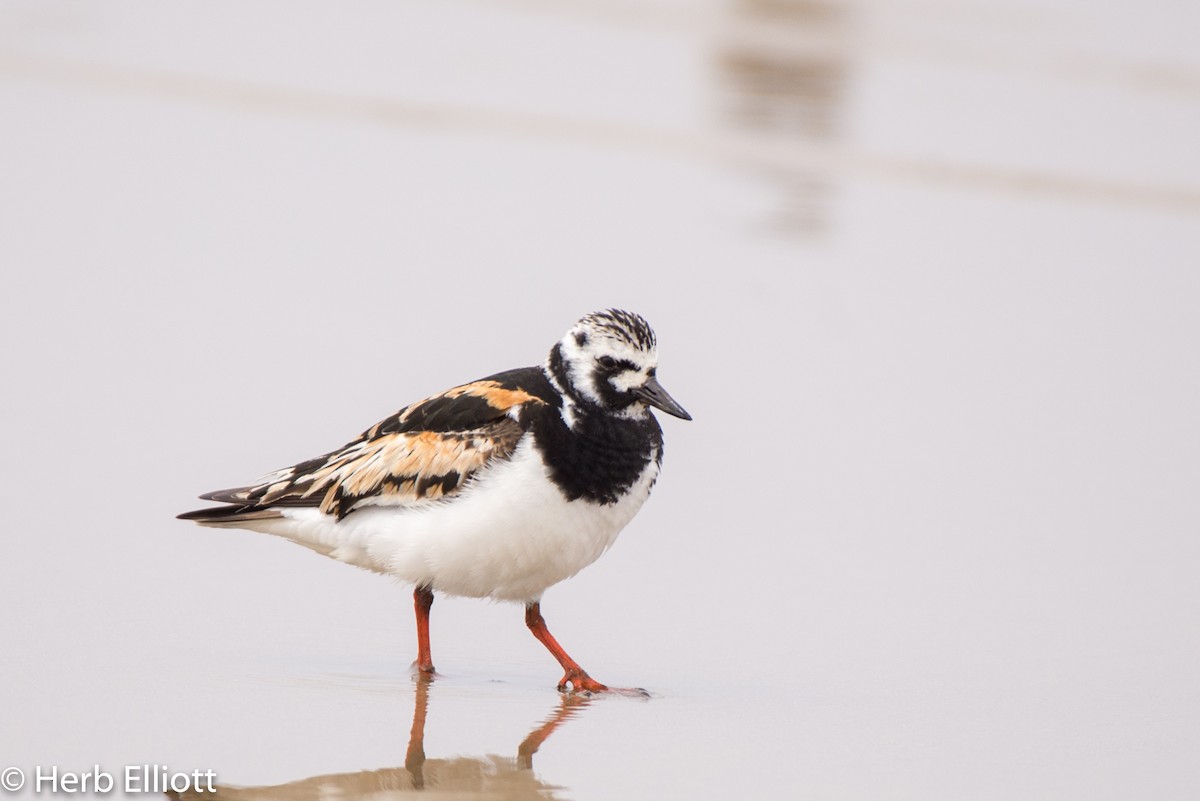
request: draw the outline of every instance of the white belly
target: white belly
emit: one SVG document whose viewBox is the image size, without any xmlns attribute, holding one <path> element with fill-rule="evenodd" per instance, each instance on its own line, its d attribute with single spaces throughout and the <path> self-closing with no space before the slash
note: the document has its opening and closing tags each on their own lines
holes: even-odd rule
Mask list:
<svg viewBox="0 0 1200 801">
<path fill-rule="evenodd" d="M 582 500 L 568 502 L 551 479 L 529 436 L 519 444 L 511 459 L 483 470 L 458 496 L 411 506 L 377 506 L 358 510 L 339 521 L 312 508 L 282 508 L 283 519 L 247 522 L 246 528 L 283 536 L 341 561 L 453 595 L 526 602 L 538 599 L 545 589 L 577 573 L 602 555 L 646 500 L 659 470 L 653 458 L 632 489 L 615 504 L 601 505 Z"/>
</svg>

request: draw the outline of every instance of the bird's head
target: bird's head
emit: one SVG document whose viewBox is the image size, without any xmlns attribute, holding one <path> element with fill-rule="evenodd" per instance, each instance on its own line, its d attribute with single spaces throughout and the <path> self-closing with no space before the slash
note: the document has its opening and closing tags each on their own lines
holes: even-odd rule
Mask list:
<svg viewBox="0 0 1200 801">
<path fill-rule="evenodd" d="M 573 402 L 583 407 L 594 406 L 611 413 L 634 417 L 645 415 L 647 404 L 684 420 L 693 419 L 660 385 L 656 376 L 657 364 L 656 338 L 648 323 L 639 315 L 615 308 L 587 315 L 577 322 L 551 351 L 547 366 L 549 373 Z"/>
</svg>

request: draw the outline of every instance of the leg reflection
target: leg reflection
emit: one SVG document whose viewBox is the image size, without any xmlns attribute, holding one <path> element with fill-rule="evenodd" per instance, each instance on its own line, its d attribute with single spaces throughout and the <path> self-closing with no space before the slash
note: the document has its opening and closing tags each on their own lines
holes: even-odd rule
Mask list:
<svg viewBox="0 0 1200 801">
<path fill-rule="evenodd" d="M 590 696 L 569 694 L 561 696 L 558 708 L 539 725 L 530 732 L 517 748 L 516 770 L 531 770 L 533 756 L 554 731 L 594 701 Z M 428 713 L 429 689 L 434 677 L 422 674 L 415 677 L 415 694 L 414 713 L 404 768 L 411 774 L 414 788 L 421 789 L 425 788 L 424 771 L 425 758 L 424 743 L 425 726 Z"/>
<path fill-rule="evenodd" d="M 434 679 L 428 673 L 421 673 L 416 676 L 414 714 L 405 761 L 405 768 L 412 776 L 413 788 L 424 789 L 424 771 L 425 755 L 423 741 L 428 705 L 429 686 Z"/>
<path fill-rule="evenodd" d="M 572 694 L 561 696 L 559 709 L 528 735 L 518 747 L 517 764 L 518 769 L 527 770 L 532 770 L 532 757 L 551 734 L 567 720 L 576 716 L 584 708 L 592 703 L 593 699 L 588 696 Z"/>
<path fill-rule="evenodd" d="M 424 743 L 434 677 L 420 672 L 414 676 L 414 706 L 412 723 L 403 766 L 367 771 L 320 775 L 279 785 L 242 787 L 218 784 L 213 793 L 199 788 L 179 793 L 169 793 L 168 797 L 193 801 L 323 801 L 332 797 L 344 801 L 385 801 L 409 797 L 417 793 L 433 793 L 443 797 L 469 797 L 473 799 L 500 801 L 553 801 L 560 798 L 561 786 L 544 782 L 532 769 L 532 757 L 554 732 L 597 699 L 583 695 L 572 694 L 560 696 L 554 711 L 534 727 L 517 747 L 515 757 L 493 755 L 461 756 L 445 759 L 427 758 Z M 441 722 L 442 726 L 470 727 L 473 717 L 469 716 L 457 721 Z"/>
</svg>

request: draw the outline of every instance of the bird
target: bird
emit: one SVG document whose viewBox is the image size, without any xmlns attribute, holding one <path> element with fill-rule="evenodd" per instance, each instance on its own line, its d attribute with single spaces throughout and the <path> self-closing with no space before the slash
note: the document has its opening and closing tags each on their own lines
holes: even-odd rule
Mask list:
<svg viewBox="0 0 1200 801">
<path fill-rule="evenodd" d="M 429 636 L 430 612 L 436 594 L 524 604 L 526 626 L 557 660 L 564 673 L 557 690 L 598 694 L 611 688 L 591 677 L 551 635 L 541 611 L 541 596 L 550 587 L 573 576 L 603 555 L 646 501 L 660 473 L 664 446 L 662 430 L 651 408 L 687 421 L 693 418 L 659 383 L 656 334 L 642 315 L 615 308 L 589 313 L 572 325 L 540 365 L 503 371 L 410 404 L 369 428 L 341 448 L 268 474 L 250 485 L 204 493 L 199 498 L 223 504 L 177 515 L 202 526 L 245 529 L 278 536 L 344 563 L 397 579 L 413 588 L 418 674 L 435 675 Z"/>
</svg>

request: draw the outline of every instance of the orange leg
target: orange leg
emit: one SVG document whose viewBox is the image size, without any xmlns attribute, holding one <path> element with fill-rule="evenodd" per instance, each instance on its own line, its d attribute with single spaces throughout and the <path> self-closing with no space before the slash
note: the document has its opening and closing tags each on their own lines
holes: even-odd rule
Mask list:
<svg viewBox="0 0 1200 801">
<path fill-rule="evenodd" d="M 428 587 L 421 586 L 414 589 L 414 605 L 416 617 L 418 648 L 418 653 L 415 665 L 421 674 L 432 674 L 436 672 L 432 663 L 429 632 L 429 616 L 434 597 L 432 590 Z"/>
<path fill-rule="evenodd" d="M 569 683 L 575 691 L 585 690 L 591 692 L 600 692 L 608 690 L 607 686 L 592 679 L 566 652 L 550 633 L 541 614 L 539 601 L 526 604 L 526 624 L 535 637 L 551 652 L 566 672 L 557 687 L 559 691 L 565 691 Z"/>
</svg>

